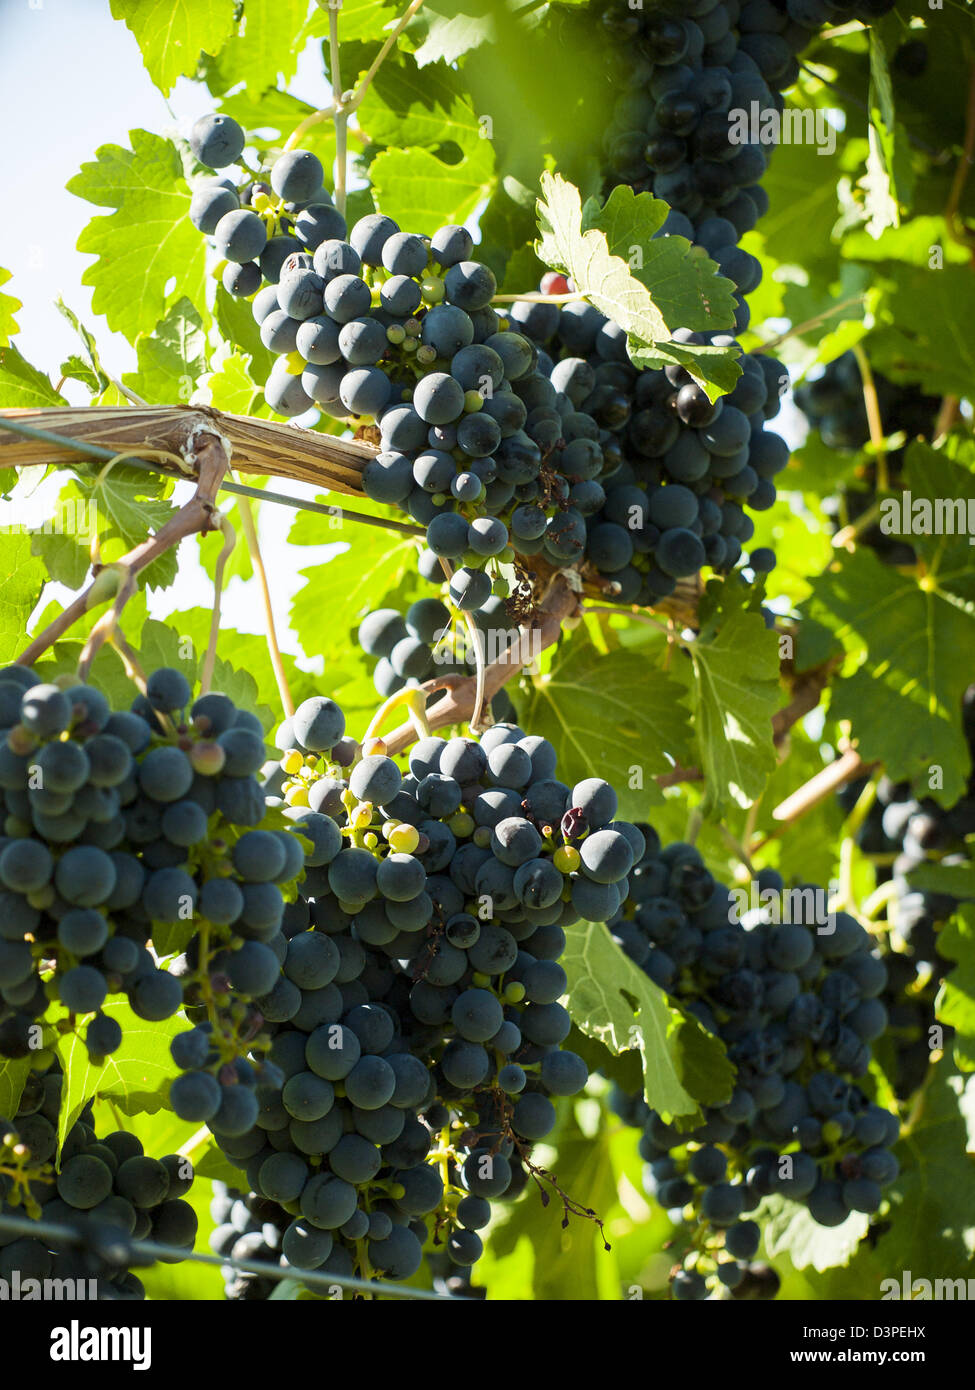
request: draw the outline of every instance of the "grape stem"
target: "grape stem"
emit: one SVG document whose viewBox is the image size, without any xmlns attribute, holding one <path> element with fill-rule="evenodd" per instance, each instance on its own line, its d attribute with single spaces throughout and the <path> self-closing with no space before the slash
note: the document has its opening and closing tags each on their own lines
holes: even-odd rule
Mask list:
<svg viewBox="0 0 975 1390">
<path fill-rule="evenodd" d="M 852 349 L 857 362 L 862 381 L 862 390 L 870 433 L 870 438 L 876 457 L 876 468 L 877 474 L 876 485 L 878 493 L 889 491 L 889 481 L 885 437 L 875 380 L 869 361 L 861 343 L 854 343 Z"/>
<path fill-rule="evenodd" d="M 201 694 L 206 694 L 210 692 L 212 685 L 221 614 L 221 605 L 225 568 L 236 542 L 236 534 L 227 516 L 221 513 L 216 513 L 224 538 L 224 542 L 216 561 L 214 577 L 214 595 L 208 644 L 201 670 Z M 243 503 L 241 507 L 246 506 L 249 512 L 249 503 Z"/>
<path fill-rule="evenodd" d="M 259 583 L 265 617 L 266 637 L 270 659 L 285 715 L 290 718 L 296 712 L 277 637 L 270 591 L 250 502 L 242 498 L 238 505 L 243 530 L 253 567 Z"/>
<path fill-rule="evenodd" d="M 560 294 L 547 294 L 539 292 L 526 292 L 522 293 L 493 295 L 492 303 L 514 303 L 519 302 L 561 304 L 575 302 L 586 302 L 586 295 L 576 292 L 571 292 Z"/>
<path fill-rule="evenodd" d="M 329 61 L 335 110 L 334 119 L 336 146 L 334 202 L 340 214 L 345 218 L 346 208 L 348 129 L 349 112 L 343 104 L 343 93 L 340 64 L 340 50 L 338 32 L 338 11 L 341 0 L 326 0 L 329 26 Z M 320 6 L 324 0 L 319 0 Z"/>
</svg>

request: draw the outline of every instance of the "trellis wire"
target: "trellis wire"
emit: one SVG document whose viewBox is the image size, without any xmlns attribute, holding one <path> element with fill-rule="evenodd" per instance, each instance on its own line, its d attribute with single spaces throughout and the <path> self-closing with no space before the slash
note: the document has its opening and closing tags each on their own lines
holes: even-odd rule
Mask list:
<svg viewBox="0 0 975 1390">
<path fill-rule="evenodd" d="M 381 1280 L 368 1281 L 351 1276 L 327 1274 L 321 1271 L 274 1265 L 262 1261 L 225 1257 L 154 1242 L 126 1238 L 124 1246 L 134 1254 L 173 1263 L 191 1260 L 203 1264 L 254 1273 L 279 1281 L 293 1279 L 313 1288 L 317 1286 L 327 1290 L 338 1286 L 355 1292 L 382 1293 L 392 1297 L 425 1301 L 466 1301 L 449 1294 L 441 1294 Z M 61 1225 L 43 1220 L 27 1219 L 0 1212 L 0 1229 L 16 1235 L 62 1242 L 83 1247 L 90 1244 L 84 1232 L 84 1215 L 80 1216 L 78 1226 Z"/>
<path fill-rule="evenodd" d="M 224 480 L 219 486 L 219 490 L 329 516 L 342 518 L 379 528 L 396 530 L 404 534 L 420 536 L 425 535 L 425 529 L 420 526 L 391 519 L 373 517 L 348 510 L 344 507 L 307 501 L 278 493 Z M 0 427 L 14 433 L 74 450 L 79 453 L 109 461 L 116 457 L 116 453 L 103 446 L 70 438 L 64 435 L 13 421 L 0 414 Z M 183 481 L 189 480 L 189 475 L 135 458 L 125 458 L 126 465 Z"/>
</svg>

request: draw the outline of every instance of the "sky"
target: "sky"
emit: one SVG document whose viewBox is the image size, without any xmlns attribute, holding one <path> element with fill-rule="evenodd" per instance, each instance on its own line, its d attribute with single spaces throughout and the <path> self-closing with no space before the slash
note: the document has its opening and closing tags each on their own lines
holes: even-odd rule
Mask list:
<svg viewBox="0 0 975 1390">
<path fill-rule="evenodd" d="M 101 144 L 126 144 L 130 128 L 187 135 L 193 122 L 212 107 L 205 88 L 181 79 L 167 99 L 151 83 L 132 33 L 110 14 L 109 0 L 0 0 L 0 128 L 13 143 L 4 162 L 4 214 L 0 219 L 0 265 L 13 273 L 5 289 L 23 302 L 17 342 L 24 357 L 57 379 L 59 363 L 80 348 L 72 329 L 54 306 L 60 295 L 95 335 L 104 365 L 116 377 L 134 366 L 133 348 L 91 311 L 91 291 L 81 283 L 83 274 L 93 258 L 75 250 L 79 234 L 98 209 L 66 191 L 65 185 Z M 260 513 L 260 540 L 272 587 L 276 626 L 283 649 L 298 655 L 297 644 L 287 631 L 291 598 L 301 583 L 295 569 L 319 563 L 335 552 L 335 544 L 288 551 L 284 545 L 293 515 L 289 508 L 265 504 Z M 149 593 L 150 612 L 157 618 L 200 604 L 211 584 L 198 561 L 195 541 L 183 542 L 178 579 L 170 589 Z M 225 624 L 244 632 L 263 632 L 261 612 L 252 585 L 233 578 L 221 604 Z M 317 106 L 326 95 L 317 45 L 311 45 L 302 56 L 290 91 Z M 793 444 L 802 432 L 789 402 L 776 426 Z M 277 489 L 297 497 L 313 497 L 315 489 L 288 481 Z M 68 382 L 64 393 L 75 403 L 85 403 L 88 395 L 79 383 Z M 68 591 L 57 586 L 44 597 L 69 598 Z M 190 495 L 187 485 L 178 484 L 176 501 Z M 59 485 L 54 478 L 44 486 L 55 498 Z"/>
<path fill-rule="evenodd" d="M 17 342 L 23 356 L 57 380 L 59 363 L 80 348 L 73 330 L 54 306 L 59 294 L 95 335 L 105 368 L 116 377 L 134 367 L 134 352 L 125 339 L 91 311 L 91 290 L 80 282 L 93 257 L 75 251 L 79 234 L 93 215 L 104 211 L 67 192 L 64 186 L 101 144 L 125 144 L 132 128 L 187 135 L 195 119 L 213 108 L 205 88 L 182 79 L 166 99 L 150 81 L 134 38 L 124 24 L 112 19 L 108 0 L 0 0 L 0 127 L 12 143 L 4 161 L 4 216 L 0 218 L 0 265 L 13 273 L 4 290 L 22 301 Z M 272 591 L 279 639 L 286 651 L 299 652 L 287 633 L 289 601 L 302 582 L 292 567 L 297 553 L 283 548 L 293 516 L 291 509 L 269 505 L 261 508 L 260 537 L 266 566 L 273 575 Z M 198 562 L 195 541 L 182 543 L 178 580 L 169 590 L 149 593 L 150 612 L 157 618 L 200 604 L 211 583 Z M 234 578 L 226 590 L 222 606 L 225 624 L 245 632 L 264 631 L 253 587 Z M 323 92 L 320 57 L 314 45 L 304 54 L 290 91 L 316 105 Z M 302 567 L 326 559 L 336 546 L 303 547 L 299 557 Z M 287 481 L 276 490 L 300 497 L 314 497 L 316 489 Z M 73 403 L 84 404 L 89 396 L 79 383 L 67 382 L 64 392 Z M 44 596 L 66 599 L 70 592 L 57 585 Z M 177 502 L 189 495 L 188 486 L 177 485 Z M 59 486 L 53 478 L 46 486 L 54 500 Z"/>
</svg>

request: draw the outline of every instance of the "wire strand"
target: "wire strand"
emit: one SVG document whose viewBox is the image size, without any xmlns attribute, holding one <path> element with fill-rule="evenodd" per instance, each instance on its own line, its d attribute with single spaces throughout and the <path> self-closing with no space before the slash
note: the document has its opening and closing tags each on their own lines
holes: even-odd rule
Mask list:
<svg viewBox="0 0 975 1390">
<path fill-rule="evenodd" d="M 467 1301 L 448 1294 L 442 1294 L 382 1280 L 367 1281 L 355 1277 L 293 1267 L 273 1265 L 263 1261 L 226 1257 L 149 1241 L 126 1239 L 124 1246 L 134 1254 L 172 1262 L 192 1260 L 202 1264 L 256 1273 L 277 1281 L 293 1279 L 314 1287 L 329 1289 L 338 1286 L 357 1292 L 382 1293 L 395 1297 L 426 1301 Z M 16 1235 L 58 1241 L 83 1247 L 89 1244 L 84 1235 L 85 1215 L 80 1215 L 78 1225 L 74 1226 L 23 1218 L 0 1212 L 0 1228 Z"/>
</svg>

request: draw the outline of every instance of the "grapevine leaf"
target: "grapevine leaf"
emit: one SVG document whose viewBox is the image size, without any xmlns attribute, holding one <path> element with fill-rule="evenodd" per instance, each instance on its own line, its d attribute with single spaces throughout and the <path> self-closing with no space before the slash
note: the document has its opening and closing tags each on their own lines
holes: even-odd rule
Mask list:
<svg viewBox="0 0 975 1390">
<path fill-rule="evenodd" d="M 25 1085 L 31 1069 L 31 1060 L 30 1056 L 18 1059 L 4 1060 L 0 1065 L 0 1120 L 12 1120 L 18 1110 Z"/>
<path fill-rule="evenodd" d="M 787 1254 L 795 1267 L 801 1269 L 811 1266 L 821 1272 L 834 1267 L 849 1264 L 869 1226 L 869 1216 L 852 1211 L 839 1226 L 828 1228 L 818 1224 L 805 1206 L 776 1195 L 763 1200 L 759 1214 L 769 1255 Z"/>
<path fill-rule="evenodd" d="M 123 1039 L 119 1049 L 99 1065 L 93 1064 L 83 1040 L 74 1032 L 60 1034 L 55 1046 L 64 1073 L 58 1129 L 58 1152 L 87 1102 L 95 1096 L 111 1097 L 115 1105 L 125 1113 L 154 1112 L 163 1106 L 169 1082 L 179 1071 L 170 1054 L 169 1040 L 188 1026 L 181 1014 L 160 1022 L 147 1022 L 135 1015 L 124 997 L 114 996 L 106 1001 L 102 1011 L 116 1020 L 122 1029 Z"/>
<path fill-rule="evenodd" d="M 205 243 L 188 219 L 190 196 L 179 151 L 173 143 L 159 136 L 139 129 L 130 132 L 131 150 L 117 145 L 100 146 L 95 162 L 86 163 L 67 186 L 70 192 L 97 205 L 118 209 L 112 215 L 93 218 L 79 236 L 78 250 L 99 257 L 84 273 L 83 283 L 93 287 L 92 308 L 106 316 L 110 328 L 122 332 L 133 343 L 139 333 L 150 333 L 166 311 L 168 281 L 175 279 L 184 294 L 196 305 L 204 304 Z"/>
<path fill-rule="evenodd" d="M 580 292 L 639 342 L 647 344 L 665 340 L 670 337 L 666 320 L 645 286 L 633 276 L 628 264 L 610 252 L 605 232 L 585 223 L 579 190 L 558 175 L 542 174 L 543 197 L 538 201 L 539 228 L 542 234 L 539 256 L 545 263 L 563 271 L 571 277 Z"/>
<path fill-rule="evenodd" d="M 4 537 L 4 571 L 0 578 L 0 662 L 11 662 L 24 646 L 28 621 L 38 601 L 47 576 L 43 564 L 32 553 L 30 536 L 23 534 L 11 534 Z"/>
<path fill-rule="evenodd" d="M 496 29 L 490 4 L 480 3 L 476 0 L 461 0 L 460 4 L 452 0 L 428 0 L 420 14 L 418 28 L 425 28 L 425 36 L 413 55 L 417 64 L 421 69 L 438 62 L 451 65 L 468 53 L 486 43 L 496 41 Z"/>
<path fill-rule="evenodd" d="M 264 402 L 260 387 L 249 374 L 248 359 L 241 353 L 233 353 L 225 358 L 219 369 L 209 376 L 206 384 L 210 398 L 210 404 L 223 412 L 269 418 L 271 413 Z"/>
<path fill-rule="evenodd" d="M 253 395 L 255 383 L 264 384 L 276 357 L 263 345 L 260 336 L 260 329 L 254 318 L 250 301 L 232 296 L 219 284 L 216 292 L 215 319 L 222 337 L 249 356 L 248 372 L 252 380 L 250 389 Z"/>
<path fill-rule="evenodd" d="M 942 983 L 936 1002 L 936 1016 L 940 1022 L 956 1030 L 953 1043 L 955 1062 L 962 1071 L 975 1071 L 975 907 L 970 905 L 961 908 L 941 929 L 938 936 L 938 951 L 946 959 L 959 962 Z M 975 879 L 975 866 L 961 866 L 968 869 L 970 878 Z"/>
<path fill-rule="evenodd" d="M 153 82 L 167 96 L 179 77 L 194 75 L 202 52 L 216 55 L 235 29 L 235 7 L 231 0 L 111 0 L 112 18 L 124 21 L 138 42 L 145 66 Z"/>
<path fill-rule="evenodd" d="M 102 365 L 95 338 L 60 296 L 56 302 L 56 306 L 61 314 L 70 324 L 81 341 L 95 384 L 92 388 L 93 393 L 106 391 L 111 386 L 111 379 Z M 62 367 L 62 374 L 67 374 Z"/>
<path fill-rule="evenodd" d="M 968 396 L 975 371 L 975 349 L 968 329 L 975 314 L 975 287 L 970 283 L 973 278 L 968 267 L 948 263 L 941 269 L 930 269 L 927 263 L 922 267 L 897 266 L 896 285 L 889 281 L 884 306 L 894 319 L 893 325 L 871 336 L 871 360 L 875 367 L 899 380 L 916 381 L 930 394 Z M 896 295 L 896 303 L 886 303 Z"/>
<path fill-rule="evenodd" d="M 603 924 L 579 922 L 566 928 L 567 944 L 560 960 L 568 979 L 567 1010 L 580 1031 L 599 1040 L 615 1055 L 632 1049 L 639 1052 L 642 1064 L 646 1103 L 666 1117 L 696 1113 L 699 1101 L 686 1089 L 681 1044 L 682 1016 L 668 1005 L 665 995 L 618 947 Z"/>
<path fill-rule="evenodd" d="M 220 53 L 220 67 L 224 71 L 233 73 L 235 85 L 242 82 L 253 94 L 262 93 L 278 84 L 287 85 L 296 72 L 300 49 L 294 37 L 301 28 L 308 10 L 307 0 L 246 0 L 243 31 L 231 37 Z"/>
<path fill-rule="evenodd" d="M 966 1090 L 964 1080 L 953 1071 L 949 1057 L 940 1061 L 926 1089 L 914 1123 L 894 1148 L 902 1169 L 890 1192 L 892 1219 L 877 1248 L 889 1273 L 910 1269 L 921 1252 L 926 1260 L 923 1273 L 935 1272 L 944 1277 L 970 1273 L 975 1244 L 975 1155 L 966 1152 L 968 1134 L 958 1105 Z"/>
<path fill-rule="evenodd" d="M 339 35 L 342 42 L 354 40 L 367 41 L 385 37 L 385 32 L 397 18 L 401 6 L 387 3 L 387 0 L 343 0 L 339 15 Z M 326 7 L 314 7 L 299 38 L 299 42 L 306 37 L 327 38 L 329 31 L 329 21 Z"/>
<path fill-rule="evenodd" d="M 864 761 L 882 760 L 894 781 L 928 780 L 932 765 L 943 769 L 943 785 L 930 787 L 928 794 L 948 807 L 964 795 L 971 762 L 960 719 L 962 698 L 970 678 L 958 652 L 970 650 L 975 642 L 975 623 L 968 612 L 911 578 L 881 564 L 870 550 L 860 549 L 837 559 L 812 585 L 812 595 L 802 609 L 837 636 L 858 668 L 835 684 L 831 699 L 831 717 L 850 720 Z"/>
<path fill-rule="evenodd" d="M 969 469 L 920 441 L 912 441 L 906 452 L 906 490 L 899 498 L 885 499 L 881 504 L 881 530 L 888 532 L 887 515 L 899 522 L 890 533 L 905 537 L 914 548 L 940 591 L 954 594 L 968 602 L 975 600 L 975 568 L 972 564 L 972 538 L 969 518 L 975 518 L 975 477 Z"/>
<path fill-rule="evenodd" d="M 726 792 L 738 805 L 745 806 L 755 800 L 775 766 L 771 718 L 780 701 L 778 649 L 776 634 L 766 629 L 761 615 L 740 610 L 726 616 L 716 631 L 706 631 L 689 647 L 694 675 L 691 690 L 698 742 L 707 789 L 705 814 L 724 808 Z"/>
<path fill-rule="evenodd" d="M 669 205 L 647 193 L 635 194 L 627 185 L 616 185 L 603 208 L 592 198 L 583 207 L 583 227 L 604 231 L 610 253 L 626 261 L 633 275 L 647 288 L 668 326 L 698 330 L 733 326 L 736 308 L 733 282 L 717 273 L 717 265 L 682 236 L 655 237 L 669 212 Z"/>
<path fill-rule="evenodd" d="M 390 536 L 377 529 L 370 529 L 368 536 L 357 534 L 355 544 L 330 559 L 325 567 L 317 565 L 299 572 L 306 583 L 295 595 L 291 610 L 291 624 L 307 657 L 324 656 L 331 652 L 337 634 L 345 635 L 374 606 L 376 595 L 388 592 L 413 570 L 415 546 L 412 541 L 391 542 Z M 323 606 L 323 592 L 330 594 L 327 606 Z"/>
<path fill-rule="evenodd" d="M 0 291 L 0 349 L 9 345 L 10 337 L 20 331 L 13 315 L 22 308 L 22 302 L 10 295 Z M 0 287 L 12 278 L 12 273 L 4 268 L 0 267 Z"/>
<path fill-rule="evenodd" d="M 34 367 L 23 358 L 15 345 L 9 344 L 0 347 L 0 409 L 62 406 L 68 403 L 52 386 L 47 376 Z"/>
<path fill-rule="evenodd" d="M 605 231 L 593 224 L 598 214 L 590 201 L 583 210 L 579 190 L 556 174 L 542 174 L 543 197 L 538 201 L 537 209 L 541 240 L 537 254 L 544 263 L 565 272 L 584 296 L 628 334 L 630 354 L 638 365 L 656 364 L 659 358 L 681 361 L 714 399 L 724 389 L 715 372 L 733 383 L 739 372 L 728 375 L 732 354 L 730 349 L 691 350 L 676 354 L 668 323 L 656 299 L 656 282 L 651 289 L 633 274 L 629 263 L 611 251 Z M 613 228 L 633 226 L 625 196 L 615 201 L 608 223 Z M 679 303 L 672 285 L 665 291 L 669 305 Z M 658 215 L 650 202 L 646 209 L 648 227 Z"/>
<path fill-rule="evenodd" d="M 577 629 L 568 640 L 563 638 L 546 672 L 534 678 L 525 717 L 527 727 L 551 740 L 557 752 L 561 778 L 570 785 L 591 775 L 594 766 L 615 786 L 620 799 L 620 815 L 640 819 L 649 805 L 662 798 L 653 781 L 654 775 L 670 769 L 664 750 L 677 759 L 688 752 L 688 714 L 679 685 L 663 671 L 649 669 L 644 654 L 618 649 L 603 655 L 583 629 Z"/>
<path fill-rule="evenodd" d="M 138 371 L 124 374 L 123 382 L 150 404 L 187 403 L 192 395 L 199 377 L 207 368 L 206 334 L 200 316 L 188 299 L 182 297 L 170 310 L 150 335 L 140 335 L 136 342 Z"/>
<path fill-rule="evenodd" d="M 373 189 L 382 210 L 402 226 L 415 227 L 419 232 L 432 235 L 439 226 L 449 223 L 463 223 L 491 191 L 494 169 L 494 157 L 490 142 L 485 139 L 472 146 L 458 163 L 448 164 L 424 148 L 386 150 L 377 155 L 370 167 Z"/>
</svg>

